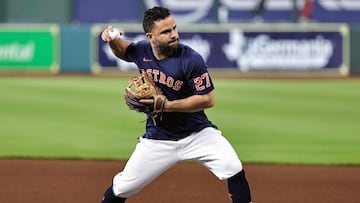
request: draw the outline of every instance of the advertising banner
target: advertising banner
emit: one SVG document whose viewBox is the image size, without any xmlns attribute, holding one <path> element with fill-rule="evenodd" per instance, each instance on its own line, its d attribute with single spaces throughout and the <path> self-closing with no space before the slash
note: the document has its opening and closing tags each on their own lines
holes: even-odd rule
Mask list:
<svg viewBox="0 0 360 203">
<path fill-rule="evenodd" d="M 90 23 L 113 22 L 120 23 L 125 22 L 129 23 L 130 22 L 136 23 L 137 22 L 141 22 L 144 8 L 141 2 L 137 0 L 135 1 L 106 0 L 99 1 L 98 0 L 73 0 L 73 17 L 76 22 L 85 23 Z"/>
<path fill-rule="evenodd" d="M 263 29 L 263 31 L 251 29 L 250 27 L 232 26 L 230 26 L 223 31 L 215 31 L 220 29 L 215 26 L 211 29 L 204 29 L 196 31 L 192 31 L 186 28 L 184 32 L 180 32 L 180 43 L 188 45 L 200 53 L 210 68 L 238 70 L 242 72 L 257 71 L 289 70 L 304 71 L 316 71 L 321 70 L 347 73 L 348 63 L 347 55 L 348 49 L 347 43 L 348 37 L 343 31 L 329 30 L 303 30 L 293 28 L 292 32 L 290 26 L 283 31 L 279 30 Z M 114 56 L 108 45 L 101 40 L 99 36 L 96 36 L 97 52 L 96 56 L 97 60 L 96 64 L 104 71 L 117 69 L 124 71 L 137 68 L 134 64 L 125 62 Z M 124 37 L 132 41 L 146 40 L 143 31 L 134 32 L 130 31 L 125 33 Z"/>
<path fill-rule="evenodd" d="M 311 22 L 345 23 L 352 24 L 356 24 L 360 23 L 360 0 L 151 0 L 129 1 L 107 0 L 102 1 L 94 0 L 74 0 L 73 17 L 75 22 L 86 23 L 141 23 L 144 10 L 156 6 L 163 6 L 169 8 L 176 19 L 177 23 L 214 23 L 223 22 L 227 23 L 254 22 L 294 22 L 300 20 L 304 16 Z"/>
<path fill-rule="evenodd" d="M 301 20 L 301 15 L 306 15 L 309 20 L 314 22 L 345 23 L 354 24 L 360 22 L 360 0 L 265 0 L 222 0 L 219 6 L 219 16 L 219 21 L 233 22 L 254 21 L 260 20 L 263 22 L 291 22 Z M 308 5 L 305 6 L 307 1 Z"/>
<path fill-rule="evenodd" d="M 47 71 L 56 72 L 58 69 L 58 30 L 56 26 L 54 27 L 40 28 L 25 26 L 24 27 L 18 26 L 14 27 L 10 26 L 5 27 L 0 25 L 0 71 Z"/>
</svg>

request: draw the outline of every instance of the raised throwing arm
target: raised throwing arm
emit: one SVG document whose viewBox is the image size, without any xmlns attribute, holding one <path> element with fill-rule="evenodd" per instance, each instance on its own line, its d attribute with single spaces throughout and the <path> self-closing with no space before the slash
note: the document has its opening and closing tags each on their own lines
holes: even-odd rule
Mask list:
<svg viewBox="0 0 360 203">
<path fill-rule="evenodd" d="M 111 48 L 114 55 L 121 59 L 125 61 L 129 61 L 128 60 L 125 56 L 125 53 L 128 46 L 130 45 L 131 41 L 119 37 L 124 33 L 117 30 L 117 29 L 110 25 L 105 29 L 104 30 L 101 35 L 102 40 L 109 43 L 110 48 Z"/>
</svg>

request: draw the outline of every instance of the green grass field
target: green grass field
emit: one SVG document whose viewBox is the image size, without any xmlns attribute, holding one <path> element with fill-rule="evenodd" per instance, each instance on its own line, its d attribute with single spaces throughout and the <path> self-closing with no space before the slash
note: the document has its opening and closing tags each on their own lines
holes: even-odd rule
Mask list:
<svg viewBox="0 0 360 203">
<path fill-rule="evenodd" d="M 214 108 L 207 110 L 208 117 L 223 131 L 224 136 L 228 138 L 235 148 L 243 162 L 248 163 L 330 164 L 341 164 L 360 165 L 360 80 L 264 80 L 246 79 L 232 80 L 216 79 L 216 104 Z M 127 79 L 113 78 L 67 77 L 29 78 L 4 77 L 0 79 L 0 157 L 41 158 L 109 159 L 127 159 L 137 143 L 137 137 L 143 134 L 145 116 L 129 110 L 123 100 L 123 92 Z"/>
</svg>

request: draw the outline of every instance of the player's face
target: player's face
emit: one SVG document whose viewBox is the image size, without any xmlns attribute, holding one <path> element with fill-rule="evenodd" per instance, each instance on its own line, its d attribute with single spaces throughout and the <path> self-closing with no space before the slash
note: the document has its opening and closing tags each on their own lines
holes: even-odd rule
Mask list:
<svg viewBox="0 0 360 203">
<path fill-rule="evenodd" d="M 173 16 L 170 16 L 165 19 L 160 20 L 155 22 L 154 26 L 151 32 L 149 37 L 150 41 L 157 50 L 163 53 L 168 53 L 173 51 L 178 48 L 179 40 L 179 36 L 176 28 L 176 24 L 174 19 Z"/>
</svg>

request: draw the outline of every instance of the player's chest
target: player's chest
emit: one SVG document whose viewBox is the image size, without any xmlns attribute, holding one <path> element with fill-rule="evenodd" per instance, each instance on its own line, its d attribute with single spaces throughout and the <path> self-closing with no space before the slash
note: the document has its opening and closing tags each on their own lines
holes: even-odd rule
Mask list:
<svg viewBox="0 0 360 203">
<path fill-rule="evenodd" d="M 180 73 L 182 72 L 169 68 L 164 69 L 158 66 L 152 66 L 154 67 L 148 66 L 150 67 L 144 68 L 144 69 L 157 85 L 158 86 L 166 87 L 174 91 L 180 91 L 185 83 L 185 77 Z"/>
</svg>

